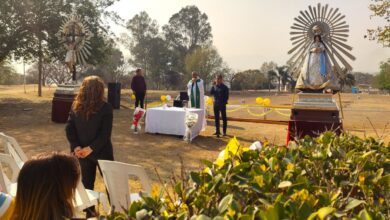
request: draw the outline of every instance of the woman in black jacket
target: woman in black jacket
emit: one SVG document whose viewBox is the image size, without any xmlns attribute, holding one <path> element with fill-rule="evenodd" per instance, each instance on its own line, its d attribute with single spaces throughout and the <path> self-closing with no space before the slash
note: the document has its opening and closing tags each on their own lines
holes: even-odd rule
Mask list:
<svg viewBox="0 0 390 220">
<path fill-rule="evenodd" d="M 99 166 L 97 160 L 101 159 L 106 160 L 114 160 L 113 155 L 113 149 L 111 141 L 111 135 L 113 119 L 113 111 L 111 105 L 104 101 L 104 84 L 101 78 L 94 76 L 89 76 L 84 79 L 72 107 L 66 127 L 66 135 L 71 147 L 71 151 L 78 159 L 80 163 L 82 178 L 82 182 L 87 190 L 89 189 L 93 190 L 96 176 L 96 168 Z M 87 209 L 87 217 L 94 215 L 94 207 Z"/>
</svg>

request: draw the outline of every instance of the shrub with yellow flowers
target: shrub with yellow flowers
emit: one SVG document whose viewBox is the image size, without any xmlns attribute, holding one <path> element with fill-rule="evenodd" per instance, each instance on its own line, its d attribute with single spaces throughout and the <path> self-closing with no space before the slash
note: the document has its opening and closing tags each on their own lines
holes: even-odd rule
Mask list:
<svg viewBox="0 0 390 220">
<path fill-rule="evenodd" d="M 132 202 L 125 219 L 255 219 L 378 219 L 390 219 L 390 146 L 373 138 L 362 139 L 352 135 L 346 134 L 337 135 L 330 132 L 325 132 L 317 138 L 306 137 L 298 142 L 292 142 L 287 146 L 272 146 L 264 143 L 260 149 L 252 150 L 242 146 L 236 138 L 231 139 L 225 148 L 214 162 L 203 160 L 205 168 L 199 171 L 191 171 L 182 178 L 173 178 L 172 189 L 161 192 L 151 197 L 143 197 L 143 202 Z"/>
</svg>

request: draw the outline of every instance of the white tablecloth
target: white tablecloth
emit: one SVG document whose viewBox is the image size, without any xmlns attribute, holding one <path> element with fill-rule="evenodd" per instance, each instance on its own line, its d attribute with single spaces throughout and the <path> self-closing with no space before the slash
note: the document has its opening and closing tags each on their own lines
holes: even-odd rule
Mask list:
<svg viewBox="0 0 390 220">
<path fill-rule="evenodd" d="M 175 135 L 184 136 L 186 128 L 185 121 L 185 110 L 182 108 L 172 107 L 168 107 L 165 109 L 162 107 L 157 107 L 155 108 L 148 108 L 146 114 L 146 119 L 145 123 L 146 123 L 145 131 L 148 133 L 153 133 Z M 192 112 L 198 114 L 198 121 L 192 128 L 192 136 L 191 134 L 192 139 L 199 135 L 202 129 L 205 115 L 205 111 L 201 109 L 197 109 L 187 108 L 187 111 Z"/>
</svg>

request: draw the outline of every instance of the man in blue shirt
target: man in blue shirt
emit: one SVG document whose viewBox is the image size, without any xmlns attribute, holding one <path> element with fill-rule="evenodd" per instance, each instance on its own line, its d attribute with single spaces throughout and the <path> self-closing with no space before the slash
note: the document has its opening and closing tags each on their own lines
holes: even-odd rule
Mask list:
<svg viewBox="0 0 390 220">
<path fill-rule="evenodd" d="M 223 79 L 222 75 L 217 75 L 216 79 L 214 82 L 210 92 L 214 97 L 214 112 L 215 120 L 216 132 L 215 134 L 218 138 L 220 135 L 220 115 L 221 113 L 223 124 L 223 135 L 226 136 L 227 124 L 226 110 L 226 106 L 228 102 L 229 96 L 229 91 L 228 87 L 224 84 L 223 83 Z"/>
</svg>

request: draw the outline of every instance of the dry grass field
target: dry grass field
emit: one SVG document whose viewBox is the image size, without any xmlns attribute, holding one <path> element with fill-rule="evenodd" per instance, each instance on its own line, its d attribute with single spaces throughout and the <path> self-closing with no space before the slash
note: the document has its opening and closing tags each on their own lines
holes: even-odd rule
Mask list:
<svg viewBox="0 0 390 220">
<path fill-rule="evenodd" d="M 180 157 L 184 160 L 185 169 L 195 169 L 201 166 L 200 159 L 215 159 L 219 152 L 226 144 L 229 138 L 217 138 L 211 135 L 214 133 L 213 121 L 208 121 L 207 129 L 190 144 L 185 143 L 181 138 L 163 135 L 156 135 L 141 133 L 137 135 L 132 133 L 130 126 L 132 118 L 131 102 L 128 90 L 122 90 L 122 109 L 114 111 L 114 123 L 112 137 L 114 148 L 115 159 L 122 162 L 138 164 L 144 166 L 153 180 L 157 181 L 154 169 L 155 167 L 164 179 L 169 177 L 171 173 L 179 171 L 180 167 Z M 15 137 L 23 149 L 29 157 L 43 152 L 58 151 L 68 151 L 69 147 L 65 135 L 65 125 L 51 122 L 51 102 L 55 88 L 44 88 L 42 97 L 37 97 L 37 90 L 36 85 L 27 85 L 25 94 L 23 86 L 0 86 L 0 131 Z M 390 96 L 382 95 L 354 94 L 341 94 L 344 117 L 344 129 L 361 137 L 365 136 L 382 137 L 386 142 L 390 142 L 390 130 L 387 126 L 390 121 Z M 287 132 L 287 127 L 282 125 L 259 124 L 236 122 L 229 122 L 228 132 L 229 136 L 237 136 L 243 145 L 247 145 L 256 140 L 263 140 L 268 139 L 269 143 L 284 144 Z M 273 105 L 289 106 L 292 101 L 292 95 L 285 93 L 279 94 L 264 92 L 232 92 L 230 104 L 254 104 L 256 97 L 270 98 Z M 148 96 L 148 101 L 158 100 L 160 96 L 168 94 L 176 96 L 177 92 L 153 91 Z M 228 113 L 229 116 L 248 118 L 254 117 L 245 110 Z M 289 120 L 286 116 L 272 112 L 265 118 L 279 120 Z M 97 186 L 98 190 L 103 190 L 102 181 L 99 177 Z M 260 114 L 263 110 L 254 108 L 251 113 Z M 283 111 L 287 115 L 289 111 Z"/>
</svg>

